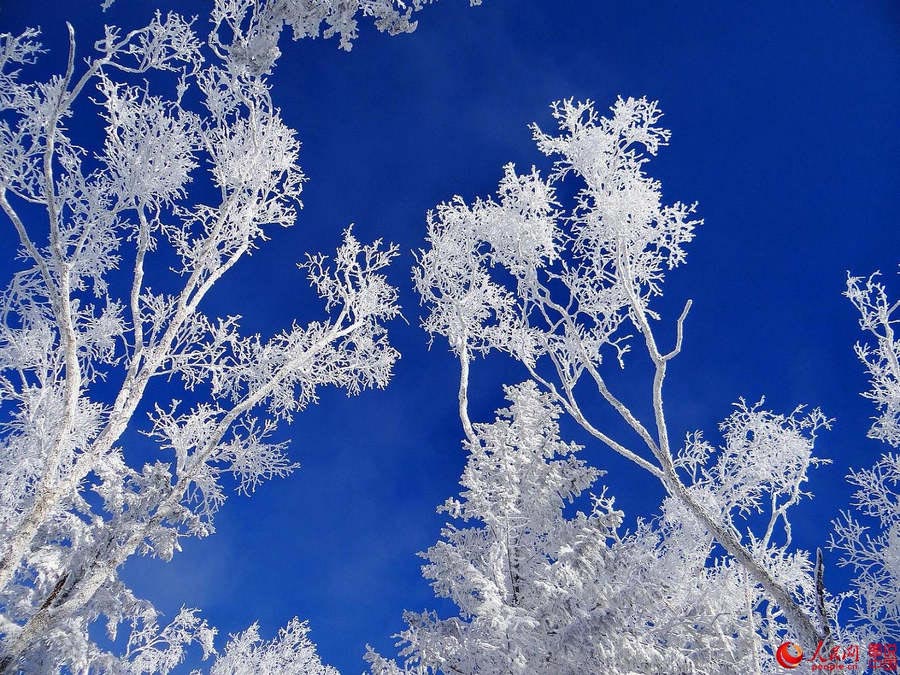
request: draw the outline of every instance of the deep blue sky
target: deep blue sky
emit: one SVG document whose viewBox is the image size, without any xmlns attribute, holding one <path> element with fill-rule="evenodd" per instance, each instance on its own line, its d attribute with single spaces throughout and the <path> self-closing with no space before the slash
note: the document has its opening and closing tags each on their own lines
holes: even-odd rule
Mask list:
<svg viewBox="0 0 900 675">
<path fill-rule="evenodd" d="M 549 125 L 548 102 L 561 97 L 594 98 L 604 109 L 618 94 L 659 98 L 674 141 L 648 169 L 663 182 L 665 200 L 697 201 L 706 223 L 691 246 L 688 265 L 670 274 L 662 309 L 671 323 L 686 298 L 694 298 L 683 354 L 672 364 L 666 393 L 674 436 L 700 427 L 715 439 L 715 426 L 739 395 L 754 399 L 766 393 L 770 407 L 787 412 L 801 401 L 821 405 L 838 423 L 821 441 L 819 452 L 836 463 L 816 472 L 809 486 L 819 496 L 796 511 L 795 540 L 810 549 L 825 541 L 829 522 L 850 497 L 842 478 L 848 467 L 869 465 L 883 448 L 864 437 L 872 410 L 858 394 L 867 384 L 850 347 L 858 335 L 853 309 L 840 295 L 846 269 L 862 275 L 877 268 L 892 274 L 900 257 L 896 214 L 898 187 L 898 9 L 889 2 L 638 2 L 489 0 L 472 10 L 460 0 L 445 0 L 421 13 L 417 33 L 391 38 L 366 29 L 350 55 L 337 51 L 334 41 L 281 42 L 285 53 L 274 80 L 276 100 L 304 143 L 301 162 L 309 177 L 301 218 L 226 278 L 205 308 L 211 313 L 241 313 L 246 330 L 270 334 L 294 319 L 309 320 L 320 314 L 294 265 L 305 251 L 332 250 L 342 228 L 353 221 L 361 237 L 395 240 L 403 252 L 392 273 L 410 323 L 394 322 L 393 339 L 403 354 L 390 388 L 349 399 L 334 390 L 296 420 L 289 432 L 301 470 L 288 479 L 269 482 L 251 499 L 233 497 L 218 516 L 216 536 L 188 543 L 172 564 L 139 561 L 125 571 L 137 590 L 170 614 L 182 604 L 197 606 L 224 632 L 237 631 L 258 618 L 267 637 L 294 615 L 310 619 L 323 659 L 349 673 L 359 671 L 365 641 L 391 653 L 390 634 L 401 628 L 401 611 L 437 607 L 414 554 L 436 541 L 443 520 L 433 508 L 454 493 L 464 461 L 455 409 L 456 365 L 441 341 L 428 353 L 409 282 L 410 250 L 422 244 L 425 210 L 457 193 L 467 198 L 493 192 L 505 161 L 546 166 L 531 142 L 528 121 Z M 72 21 L 85 49 L 104 20 L 131 27 L 149 17 L 153 3 L 121 0 L 103 17 L 96 3 L 2 1 L 0 31 L 40 24 L 53 51 L 45 62 L 62 66 L 65 18 Z M 567 435 L 588 445 L 583 456 L 610 472 L 606 480 L 629 516 L 653 513 L 661 493 L 655 484 L 568 425 Z M 514 364 L 496 358 L 475 365 L 471 416 L 487 421 L 501 401 L 500 383 L 516 383 L 525 376 Z M 625 398 L 644 410 L 648 371 L 639 362 L 616 380 Z M 183 11 L 203 15 L 207 3 L 190 2 Z M 0 243 L 10 252 L 12 231 L 4 229 Z M 843 582 L 842 572 L 828 568 L 835 585 Z M 889 274 L 896 297 L 900 279 Z"/>
</svg>

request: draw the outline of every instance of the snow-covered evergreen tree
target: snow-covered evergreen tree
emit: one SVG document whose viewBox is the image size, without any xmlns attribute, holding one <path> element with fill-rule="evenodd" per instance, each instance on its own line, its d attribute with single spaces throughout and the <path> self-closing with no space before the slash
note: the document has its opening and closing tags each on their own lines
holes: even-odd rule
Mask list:
<svg viewBox="0 0 900 675">
<path fill-rule="evenodd" d="M 473 424 L 474 441 L 466 440 L 468 460 L 462 476 L 460 498 L 448 500 L 440 509 L 455 520 L 442 531 L 442 540 L 422 555 L 428 562 L 422 569 L 438 596 L 452 599 L 460 615 L 441 619 L 432 611 L 405 613 L 406 628 L 400 635 L 402 667 L 370 650 L 367 657 L 373 672 L 382 675 L 399 672 L 486 673 L 729 673 L 766 672 L 775 663 L 762 645 L 763 637 L 778 637 L 782 629 L 777 612 L 740 564 L 714 551 L 715 539 L 678 499 L 667 498 L 657 519 L 638 522 L 635 532 L 622 532 L 622 514 L 604 490 L 592 498 L 591 512 L 566 512 L 601 473 L 576 457 L 578 446 L 560 441 L 558 421 L 561 411 L 551 396 L 531 381 L 506 389 L 510 405 L 490 424 Z M 745 475 L 728 495 L 705 481 L 737 456 L 770 452 L 795 442 L 796 451 L 808 459 L 811 445 L 798 430 L 807 427 L 807 418 L 782 418 L 754 408 L 740 407 L 722 426 L 727 441 L 715 465 L 707 464 L 709 445 L 700 450 L 697 438 L 679 454 L 679 466 L 695 474 L 694 486 L 712 508 L 751 508 L 761 497 L 773 495 L 769 488 Z M 808 558 L 800 553 L 776 555 L 766 541 L 759 548 L 770 551 L 769 566 L 784 580 L 791 574 L 813 599 Z M 804 465 L 789 467 L 795 459 L 784 457 L 784 474 Z"/>
</svg>

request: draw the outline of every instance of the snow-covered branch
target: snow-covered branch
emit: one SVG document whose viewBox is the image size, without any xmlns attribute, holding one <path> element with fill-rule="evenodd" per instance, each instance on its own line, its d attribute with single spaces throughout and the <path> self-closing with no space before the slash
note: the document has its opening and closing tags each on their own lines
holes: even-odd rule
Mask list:
<svg viewBox="0 0 900 675">
<path fill-rule="evenodd" d="M 286 475 L 297 466 L 277 432 L 280 424 L 316 401 L 320 388 L 334 386 L 351 394 L 388 384 L 398 354 L 388 340 L 385 324 L 398 315 L 397 293 L 383 275 L 398 249 L 380 242 L 361 243 L 348 228 L 332 261 L 325 255 L 308 256 L 300 266 L 326 306 L 318 319 L 293 324 L 270 337 L 241 335 L 239 316 L 213 317 L 203 312 L 203 301 L 215 284 L 268 236 L 269 229 L 294 225 L 305 178 L 298 164 L 300 144 L 274 105 L 265 76 L 274 64 L 250 69 L 242 40 L 268 20 L 295 26 L 298 38 L 310 32 L 299 3 L 216 2 L 212 37 L 205 43 L 196 37 L 194 23 L 174 13 L 156 14 L 147 26 L 128 32 L 107 26 L 92 55 L 80 65 L 73 30 L 66 71 L 43 82 L 27 82 L 24 69 L 41 54 L 37 30 L 0 38 L 0 205 L 19 244 L 19 267 L 0 297 L 0 398 L 6 420 L 0 432 L 0 598 L 1 671 L 65 662 L 71 668 L 170 670 L 182 660 L 183 646 L 199 640 L 210 653 L 213 634 L 189 608 L 162 630 L 150 604 L 133 598 L 116 573 L 132 555 L 172 558 L 184 536 L 207 536 L 230 487 L 247 495 L 266 479 Z M 100 617 L 132 627 L 125 654 L 111 655 L 95 646 L 87 630 Z M 69 118 L 97 114 L 105 128 L 102 148 L 88 152 L 71 137 Z M 139 431 L 161 452 L 157 460 L 133 467 L 121 443 L 127 429 Z M 341 33 L 344 47 L 355 37 L 353 14 L 394 10 L 364 3 L 345 16 L 334 6 L 319 17 Z M 164 379 L 163 394 L 147 397 L 151 381 Z M 189 394 L 196 403 L 187 408 L 178 403 Z M 209 200 L 208 179 L 218 197 Z"/>
<path fill-rule="evenodd" d="M 767 561 L 769 554 L 735 527 L 732 514 L 745 506 L 707 504 L 676 469 L 676 449 L 671 446 L 663 392 L 669 362 L 681 352 L 690 300 L 675 323 L 675 345 L 661 347 L 653 323 L 660 318 L 650 304 L 661 295 L 665 272 L 685 262 L 685 248 L 701 221 L 693 217 L 695 205 L 663 203 L 660 183 L 645 173 L 645 166 L 669 140 L 669 131 L 657 125 L 662 115 L 656 103 L 645 99 L 618 99 L 609 117 L 600 116 L 592 102 L 559 101 L 551 107 L 560 131 L 555 135 L 532 126 L 538 149 L 556 160 L 549 177 L 543 178 L 534 167 L 523 175 L 507 164 L 496 196 L 467 204 L 459 197 L 438 206 L 427 218 L 427 248 L 419 253 L 413 279 L 426 310 L 422 325 L 433 336 L 444 335 L 462 363 L 460 402 L 464 425 L 470 437 L 465 391 L 471 357 L 500 350 L 521 362 L 531 376 L 584 430 L 661 481 L 671 497 L 688 511 L 780 607 L 795 634 L 812 644 L 821 631 L 796 593 L 794 579 L 781 579 Z M 606 371 L 610 359 L 622 367 L 634 341 L 627 328 L 637 331 L 655 372 L 647 394 L 653 413 L 652 423 L 644 421 L 614 393 Z M 590 385 L 634 433 L 637 441 L 604 432 L 578 391 Z M 817 412 L 807 421 L 772 417 L 781 433 L 772 443 L 787 443 L 792 424 L 823 426 L 825 419 Z M 780 501 L 783 489 L 791 493 L 803 479 L 784 476 L 784 486 L 767 485 L 777 494 L 774 510 L 780 514 L 797 499 Z M 721 464 L 719 474 L 705 476 L 723 495 L 741 481 Z M 770 469 L 765 453 L 750 457 L 743 447 L 741 461 L 751 460 L 746 470 L 763 476 Z M 559 201 L 556 190 L 564 183 L 566 194 L 576 188 L 569 207 Z M 808 455 L 795 469 L 803 476 L 812 461 Z M 758 486 L 742 497 L 754 501 Z"/>
</svg>

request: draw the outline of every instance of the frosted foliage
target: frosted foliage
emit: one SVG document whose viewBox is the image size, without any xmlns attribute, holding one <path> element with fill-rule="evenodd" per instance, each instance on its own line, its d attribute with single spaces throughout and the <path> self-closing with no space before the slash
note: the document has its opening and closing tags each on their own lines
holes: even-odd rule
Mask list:
<svg viewBox="0 0 900 675">
<path fill-rule="evenodd" d="M 900 302 L 890 302 L 883 284 L 878 281 L 879 277 L 877 273 L 867 279 L 848 277 L 846 295 L 860 313 L 859 325 L 869 340 L 857 343 L 855 348 L 857 355 L 865 366 L 869 376 L 871 389 L 863 394 L 875 404 L 878 414 L 869 432 L 870 437 L 883 441 L 894 447 L 900 447 L 900 339 L 894 333 L 894 328 L 900 324 L 900 319 L 897 315 Z"/>
<path fill-rule="evenodd" d="M 557 137 L 532 127 L 537 145 L 547 155 L 558 159 L 549 177 L 544 179 L 535 170 L 520 176 L 512 165 L 507 165 L 496 198 L 478 199 L 470 207 L 459 197 L 438 206 L 427 219 L 428 249 L 421 252 L 414 276 L 416 287 L 428 309 L 423 325 L 432 334 L 445 335 L 456 351 L 485 353 L 495 348 L 533 363 L 543 355 L 559 360 L 575 374 L 601 361 L 600 349 L 605 345 L 623 351 L 616 332 L 629 311 L 629 296 L 634 293 L 643 303 L 659 293 L 663 270 L 684 262 L 683 244 L 690 240 L 699 221 L 690 219 L 693 208 L 679 203 L 663 205 L 660 184 L 644 174 L 643 166 L 668 140 L 670 133 L 656 125 L 661 115 L 653 101 L 619 98 L 610 118 L 600 117 L 591 102 L 560 101 L 551 108 L 561 131 Z M 564 210 L 555 198 L 556 186 L 571 178 L 579 186 L 570 208 Z M 515 294 L 497 270 L 507 270 L 515 283 Z"/>
<path fill-rule="evenodd" d="M 199 643 L 205 658 L 214 652 L 213 641 L 216 635 L 216 630 L 209 627 L 205 621 L 199 618 L 197 610 L 182 609 L 174 620 L 161 630 L 152 614 L 142 625 L 134 626 L 128 639 L 126 664 L 109 662 L 109 669 L 114 671 L 120 668 L 125 672 L 142 673 L 158 673 L 169 672 L 181 663 L 184 657 L 184 648 L 194 642 Z"/>
<path fill-rule="evenodd" d="M 676 454 L 674 465 L 693 500 L 744 542 L 753 563 L 790 594 L 790 598 L 808 615 L 818 617 L 831 632 L 839 629 L 833 623 L 841 600 L 816 587 L 814 556 L 793 546 L 791 510 L 803 497 L 813 497 L 804 488 L 811 469 L 829 462 L 813 455 L 818 431 L 830 428 L 831 421 L 817 409 L 807 412 L 800 406 L 789 415 L 780 415 L 762 408 L 763 400 L 751 406 L 742 400 L 735 407 L 735 411 L 718 426 L 724 442 L 716 448 L 699 432 L 689 433 L 684 445 Z M 750 572 L 728 556 L 722 556 L 715 563 L 734 567 L 741 580 L 740 593 L 760 616 L 754 621 L 762 644 L 778 643 L 792 634 L 791 615 L 764 584 L 757 584 Z M 693 520 L 695 532 L 712 543 L 719 537 L 681 501 L 668 498 L 663 519 L 671 525 Z"/>
<path fill-rule="evenodd" d="M 887 452 L 872 468 L 852 471 L 847 479 L 858 488 L 854 494 L 853 504 L 859 514 L 845 513 L 835 524 L 830 546 L 841 553 L 840 565 L 851 567 L 854 573 L 853 583 L 855 592 L 853 600 L 856 623 L 872 628 L 878 635 L 900 635 L 900 456 Z M 876 525 L 866 525 L 865 521 L 871 521 Z"/>
<path fill-rule="evenodd" d="M 268 674 L 291 675 L 338 675 L 338 670 L 322 664 L 316 652 L 315 646 L 308 637 L 309 625 L 294 618 L 270 641 L 265 641 L 260 637 L 258 624 L 254 624 L 244 632 L 232 636 L 226 645 L 223 653 L 219 655 L 210 670 L 211 675 L 247 675 Z"/>
<path fill-rule="evenodd" d="M 719 425 L 725 444 L 718 448 L 711 447 L 700 432 L 689 434 L 683 447 L 676 456 L 675 467 L 685 475 L 685 482 L 710 508 L 720 512 L 723 519 L 728 520 L 768 511 L 772 519 L 766 542 L 770 539 L 779 520 L 785 528 L 785 533 L 790 539 L 790 527 L 786 510 L 805 496 L 812 496 L 802 490 L 803 483 L 807 482 L 809 468 L 826 463 L 812 454 L 818 430 L 830 427 L 830 421 L 817 408 L 805 415 L 802 406 L 788 416 L 774 414 L 761 407 L 764 400 L 752 406 L 741 400 L 731 415 Z"/>
<path fill-rule="evenodd" d="M 879 635 L 900 635 L 900 456 L 888 451 L 870 469 L 852 470 L 847 479 L 857 488 L 853 496 L 853 505 L 858 513 L 846 512 L 834 524 L 831 546 L 842 554 L 840 564 L 854 570 L 854 606 L 856 622 L 862 626 L 868 626 Z M 893 328 L 898 321 L 895 316 L 899 303 L 889 301 L 886 290 L 876 274 L 865 280 L 855 277 L 848 278 L 846 295 L 860 313 L 860 326 L 870 339 L 874 337 L 877 344 L 857 343 L 856 352 L 868 371 L 871 389 L 863 395 L 874 402 L 878 413 L 868 435 L 897 447 L 900 443 L 900 342 L 894 337 Z"/>
<path fill-rule="evenodd" d="M 422 571 L 439 597 L 450 598 L 459 609 L 459 616 L 443 619 L 433 612 L 405 613 L 407 628 L 398 635 L 402 663 L 390 661 L 370 650 L 366 657 L 372 672 L 382 675 L 401 672 L 486 673 L 742 673 L 770 663 L 756 643 L 755 626 L 762 623 L 761 598 L 739 566 L 725 560 L 710 561 L 712 541 L 706 530 L 669 499 L 659 520 L 640 523 L 634 533 L 621 532 L 622 514 L 604 490 L 593 498 L 590 513 L 566 511 L 601 473 L 576 458 L 579 447 L 559 440 L 559 408 L 531 382 L 507 388 L 510 407 L 499 412 L 493 424 L 475 424 L 478 443 L 467 442 L 468 457 L 459 498 L 450 499 L 440 508 L 456 521 L 443 529 L 441 541 L 423 554 L 427 562 Z"/>
<path fill-rule="evenodd" d="M 789 553 L 790 533 L 786 511 L 800 498 L 808 467 L 817 463 L 810 452 L 816 429 L 827 424 L 820 412 L 784 417 L 745 406 L 724 424 L 725 445 L 717 451 L 696 435 L 680 456 L 671 445 L 663 394 L 668 363 L 680 353 L 689 300 L 674 327 L 674 346 L 662 349 L 653 324 L 662 318 L 650 306 L 661 294 L 665 272 L 685 262 L 685 248 L 701 221 L 693 217 L 695 206 L 663 201 L 661 184 L 646 173 L 646 165 L 670 139 L 670 132 L 658 125 L 662 115 L 655 101 L 620 97 L 604 118 L 591 102 L 558 101 L 550 109 L 559 129 L 553 134 L 531 126 L 538 149 L 556 161 L 546 179 L 535 169 L 521 175 L 507 164 L 496 196 L 467 204 L 458 196 L 427 214 L 427 247 L 419 253 L 413 277 L 424 308 L 423 327 L 433 336 L 444 336 L 460 360 L 459 412 L 469 443 L 478 442 L 467 410 L 470 365 L 475 356 L 501 351 L 519 361 L 537 385 L 590 435 L 657 478 L 685 517 L 694 518 L 727 553 L 729 561 L 748 574 L 747 585 L 771 600 L 773 618 L 785 617 L 794 635 L 810 643 L 823 636 L 829 620 L 813 612 L 811 567 L 802 553 Z M 647 392 L 653 417 L 649 425 L 615 394 L 608 378 L 609 360 L 623 369 L 634 343 L 644 348 L 655 373 Z M 634 433 L 626 441 L 606 432 L 586 400 L 601 401 Z M 742 518 L 761 511 L 769 515 L 770 532 L 756 535 L 738 526 Z M 788 536 L 776 545 L 771 537 L 779 526 Z"/>
<path fill-rule="evenodd" d="M 296 469 L 279 426 L 316 401 L 322 387 L 338 387 L 351 395 L 388 384 L 398 353 L 389 343 L 385 323 L 398 315 L 397 293 L 383 273 L 398 251 L 392 244 L 362 242 L 347 228 L 334 255 L 303 255 L 297 280 L 312 285 L 322 308 L 268 336 L 242 334 L 239 316 L 212 317 L 203 311 L 204 297 L 240 260 L 265 242 L 273 228 L 294 225 L 305 179 L 299 165 L 300 142 L 274 105 L 265 76 L 278 54 L 270 54 L 265 68 L 251 68 L 247 40 L 272 21 L 288 21 L 301 35 L 318 33 L 318 20 L 341 34 L 345 47 L 355 34 L 354 14 L 370 14 L 386 29 L 391 3 L 217 3 L 208 40 L 197 37 L 194 24 L 175 13 L 157 14 L 146 27 L 127 32 L 108 26 L 89 59 L 80 58 L 72 29 L 67 70 L 44 81 L 28 81 L 28 68 L 42 51 L 37 30 L 0 37 L 0 210 L 18 242 L 14 275 L 0 292 L 0 400 L 5 410 L 0 439 L 0 671 L 53 671 L 168 672 L 183 661 L 188 645 L 200 645 L 205 656 L 213 654 L 215 630 L 188 607 L 166 624 L 148 602 L 135 597 L 118 577 L 119 568 L 135 554 L 170 560 L 187 536 L 203 537 L 215 532 L 215 515 L 231 491 L 249 495 L 264 481 Z M 294 647 L 307 655 L 306 626 L 294 622 L 273 643 L 260 643 L 248 632 L 233 649 L 284 661 Z M 104 141 L 97 148 L 82 148 L 71 134 L 71 118 L 99 115 Z M 113 653 L 92 642 L 90 630 L 96 622 L 106 623 L 110 636 L 128 630 Z"/>
<path fill-rule="evenodd" d="M 224 28 L 232 37 L 228 46 L 217 45 L 226 50 L 234 67 L 259 74 L 268 72 L 279 56 L 278 41 L 283 28 L 290 28 L 295 40 L 309 37 L 338 38 L 340 48 L 349 51 L 358 34 L 360 16 L 372 21 L 378 30 L 393 35 L 412 32 L 418 23 L 411 17 L 433 0 L 216 0 L 212 16 L 216 34 Z M 481 0 L 469 0 L 472 5 L 481 4 Z"/>
</svg>

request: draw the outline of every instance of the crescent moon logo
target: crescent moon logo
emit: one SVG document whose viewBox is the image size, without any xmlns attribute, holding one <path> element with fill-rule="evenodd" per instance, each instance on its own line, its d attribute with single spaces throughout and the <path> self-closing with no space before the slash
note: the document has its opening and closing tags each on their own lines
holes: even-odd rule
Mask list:
<svg viewBox="0 0 900 675">
<path fill-rule="evenodd" d="M 803 651 L 801 647 L 795 643 L 789 642 L 784 642 L 777 650 L 775 655 L 778 662 L 781 666 L 787 669 L 793 669 L 799 666 L 803 657 Z M 793 650 L 797 654 L 792 654 Z"/>
</svg>

